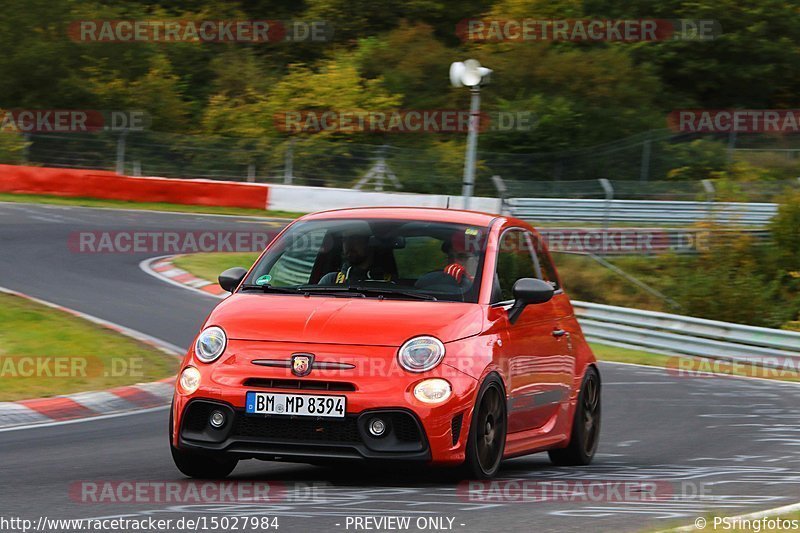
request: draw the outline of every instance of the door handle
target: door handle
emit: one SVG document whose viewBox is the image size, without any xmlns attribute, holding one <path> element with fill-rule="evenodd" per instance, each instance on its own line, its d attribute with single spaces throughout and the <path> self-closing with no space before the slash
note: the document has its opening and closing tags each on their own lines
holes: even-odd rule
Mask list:
<svg viewBox="0 0 800 533">
<path fill-rule="evenodd" d="M 552 335 L 557 338 L 559 338 L 565 335 L 566 333 L 566 331 L 562 329 L 555 329 L 552 331 Z"/>
</svg>

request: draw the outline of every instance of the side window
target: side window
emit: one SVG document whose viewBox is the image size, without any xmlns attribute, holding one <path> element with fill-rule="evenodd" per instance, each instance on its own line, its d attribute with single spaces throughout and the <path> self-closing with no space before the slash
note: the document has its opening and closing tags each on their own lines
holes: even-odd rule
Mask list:
<svg viewBox="0 0 800 533">
<path fill-rule="evenodd" d="M 555 267 L 550 258 L 543 248 L 540 241 L 534 241 L 536 244 L 536 253 L 541 271 L 541 277 L 543 280 L 549 282 L 553 287 L 555 291 L 560 289 Z"/>
<path fill-rule="evenodd" d="M 497 263 L 497 268 L 492 295 L 492 303 L 502 301 L 513 300 L 512 287 L 518 279 L 528 277 L 538 277 L 536 264 L 531 253 L 531 242 L 526 232 L 519 230 L 508 230 L 501 237 Z"/>
</svg>

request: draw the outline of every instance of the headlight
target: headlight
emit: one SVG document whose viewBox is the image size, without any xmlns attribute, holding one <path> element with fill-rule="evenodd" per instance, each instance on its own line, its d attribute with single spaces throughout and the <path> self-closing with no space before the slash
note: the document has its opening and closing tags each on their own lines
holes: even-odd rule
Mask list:
<svg viewBox="0 0 800 533">
<path fill-rule="evenodd" d="M 181 374 L 179 384 L 182 391 L 186 394 L 192 394 L 199 388 L 201 375 L 198 369 L 188 365 Z"/>
<path fill-rule="evenodd" d="M 205 363 L 212 362 L 222 355 L 226 347 L 227 340 L 225 332 L 219 327 L 214 326 L 206 329 L 201 333 L 196 342 L 195 349 L 195 354 L 199 360 Z"/>
<path fill-rule="evenodd" d="M 450 384 L 444 379 L 436 378 L 422 381 L 415 386 L 414 391 L 414 395 L 417 400 L 426 403 L 440 403 L 445 401 L 450 397 L 452 390 Z"/>
<path fill-rule="evenodd" d="M 430 336 L 421 336 L 412 339 L 403 344 L 398 353 L 398 363 L 406 370 L 412 372 L 425 372 L 437 366 L 441 361 L 445 354 L 445 348 L 442 342 L 435 338 Z"/>
</svg>

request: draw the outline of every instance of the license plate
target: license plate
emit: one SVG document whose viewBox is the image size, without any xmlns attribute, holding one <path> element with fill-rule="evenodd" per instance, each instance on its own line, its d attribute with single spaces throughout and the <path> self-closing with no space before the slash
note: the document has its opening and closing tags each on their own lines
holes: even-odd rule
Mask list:
<svg viewBox="0 0 800 533">
<path fill-rule="evenodd" d="M 346 397 L 342 396 L 293 394 L 250 392 L 246 392 L 246 414 L 266 414 L 304 416 L 329 417 L 344 418 L 346 410 Z"/>
</svg>

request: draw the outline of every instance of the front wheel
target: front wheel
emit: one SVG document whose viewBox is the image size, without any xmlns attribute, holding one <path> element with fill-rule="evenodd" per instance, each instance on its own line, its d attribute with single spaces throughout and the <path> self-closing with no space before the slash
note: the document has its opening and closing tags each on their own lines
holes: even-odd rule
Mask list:
<svg viewBox="0 0 800 533">
<path fill-rule="evenodd" d="M 222 459 L 180 450 L 171 445 L 172 458 L 179 471 L 188 477 L 200 479 L 222 479 L 226 477 L 234 470 L 238 463 L 238 459 Z"/>
<path fill-rule="evenodd" d="M 565 448 L 548 451 L 549 458 L 555 465 L 566 466 L 589 465 L 595 454 L 599 440 L 601 413 L 601 387 L 599 374 L 595 368 L 590 366 L 587 370 L 583 380 L 573 421 L 573 425 L 569 445 Z"/>
<path fill-rule="evenodd" d="M 506 405 L 504 389 L 501 380 L 495 375 L 490 375 L 480 388 L 473 414 L 466 450 L 466 458 L 463 467 L 465 475 L 475 479 L 487 479 L 495 476 L 499 468 L 504 453 L 506 438 Z"/>
</svg>

